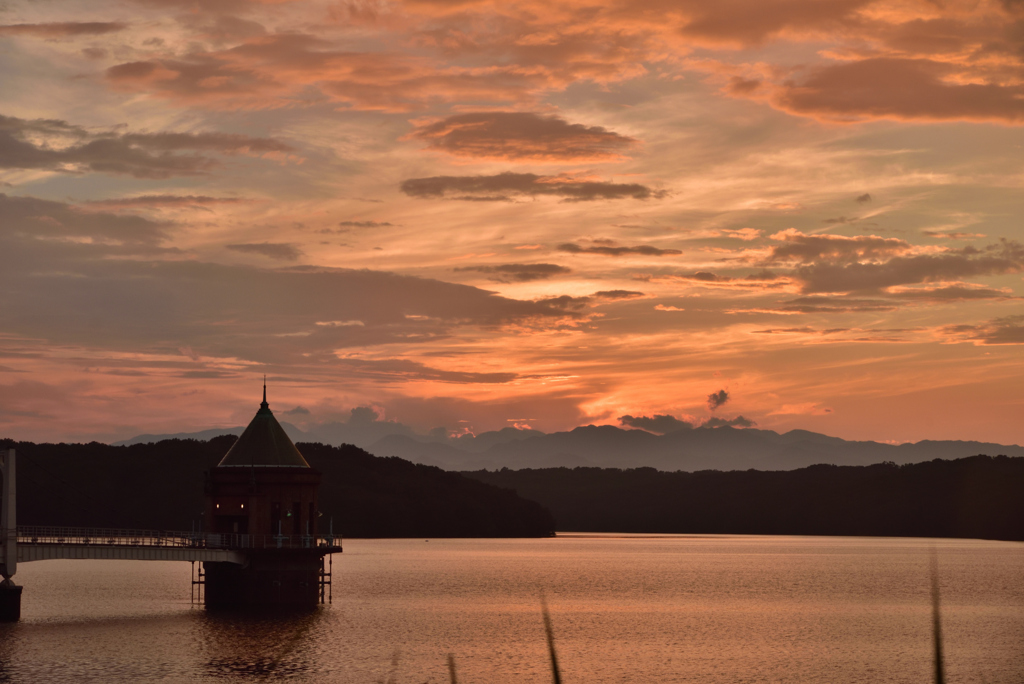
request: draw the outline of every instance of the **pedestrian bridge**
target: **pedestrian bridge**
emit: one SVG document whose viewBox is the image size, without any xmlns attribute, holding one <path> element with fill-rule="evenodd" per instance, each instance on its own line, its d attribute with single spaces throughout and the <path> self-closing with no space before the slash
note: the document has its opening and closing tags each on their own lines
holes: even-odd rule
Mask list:
<svg viewBox="0 0 1024 684">
<path fill-rule="evenodd" d="M 16 551 L 16 563 L 58 559 L 97 559 L 225 562 L 245 565 L 249 554 L 255 551 L 272 553 L 277 550 L 316 549 L 330 553 L 341 551 L 340 540 L 332 536 L 219 534 L 203 534 L 188 532 L 94 528 L 32 526 L 18 526 L 16 537 L 6 536 L 1 545 L 10 544 Z M 7 558 L 7 547 L 0 550 L 0 559 Z"/>
<path fill-rule="evenodd" d="M 19 563 L 47 560 L 128 560 L 187 561 L 192 564 L 192 599 L 202 601 L 208 570 L 214 573 L 215 583 L 222 604 L 269 605 L 316 605 L 315 583 L 319 585 L 319 603 L 330 602 L 332 554 L 342 551 L 340 540 L 331 532 L 326 536 L 281 534 L 281 525 L 278 521 L 278 534 L 209 533 L 113 528 L 17 526 L 15 450 L 0 450 L 0 615 L 0 622 L 19 621 L 22 588 L 12 581 Z M 236 591 L 239 576 L 246 581 L 242 591 Z M 269 580 L 265 578 L 267 566 L 277 574 Z M 289 583 L 286 589 L 282 589 L 286 576 Z M 201 564 L 196 576 L 196 561 Z M 314 505 L 310 503 L 311 518 Z"/>
</svg>

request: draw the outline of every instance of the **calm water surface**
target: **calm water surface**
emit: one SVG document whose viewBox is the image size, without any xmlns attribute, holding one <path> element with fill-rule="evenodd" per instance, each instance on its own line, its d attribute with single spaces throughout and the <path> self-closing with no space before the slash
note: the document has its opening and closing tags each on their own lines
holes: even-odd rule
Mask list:
<svg viewBox="0 0 1024 684">
<path fill-rule="evenodd" d="M 189 564 L 115 561 L 48 561 L 20 565 L 16 580 L 24 586 L 22 623 L 0 626 L 0 682 L 227 681 L 245 679 L 412 684 L 448 682 L 446 654 L 454 654 L 461 683 L 550 682 L 538 595 L 543 591 L 550 605 L 564 682 L 700 682 L 708 684 L 754 682 L 930 682 L 929 552 L 934 545 L 939 555 L 948 682 L 1024 683 L 1024 544 L 981 541 L 801 537 L 564 535 L 540 540 L 351 540 L 334 560 L 334 604 L 309 614 L 270 618 L 217 615 L 189 604 Z"/>
</svg>

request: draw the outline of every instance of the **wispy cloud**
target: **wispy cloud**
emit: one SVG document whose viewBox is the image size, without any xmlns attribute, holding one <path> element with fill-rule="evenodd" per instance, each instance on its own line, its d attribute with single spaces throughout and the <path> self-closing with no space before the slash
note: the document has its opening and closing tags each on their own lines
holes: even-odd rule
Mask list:
<svg viewBox="0 0 1024 684">
<path fill-rule="evenodd" d="M 618 418 L 620 424 L 624 426 L 636 428 L 659 434 L 665 434 L 682 430 L 688 430 L 693 428 L 692 423 L 682 420 L 670 415 L 639 416 L 625 415 Z"/>
<path fill-rule="evenodd" d="M 1015 315 L 995 319 L 979 324 L 955 324 L 942 327 L 941 332 L 952 340 L 967 341 L 985 345 L 1011 345 L 1024 344 L 1024 316 Z"/>
<path fill-rule="evenodd" d="M 572 175 L 543 176 L 530 173 L 506 172 L 488 176 L 440 176 L 408 179 L 401 183 L 400 190 L 411 197 L 427 199 L 481 200 L 490 201 L 511 201 L 519 197 L 555 196 L 571 202 L 622 199 L 646 200 L 665 197 L 664 191 L 656 191 L 644 185 L 633 183 L 622 184 L 604 181 L 582 180 Z"/>
<path fill-rule="evenodd" d="M 164 194 L 160 195 L 144 195 L 98 200 L 91 200 L 79 205 L 90 209 L 112 210 L 128 208 L 164 207 L 205 207 L 211 205 L 234 204 L 246 201 L 239 198 L 198 195 L 177 195 Z"/>
<path fill-rule="evenodd" d="M 48 23 L 0 25 L 0 35 L 26 35 L 48 39 L 56 39 L 80 36 L 94 36 L 120 32 L 127 28 L 127 24 L 119 22 L 52 22 Z"/>
<path fill-rule="evenodd" d="M 61 120 L 41 119 L 27 120 L 0 115 L 0 169 L 34 169 L 77 174 L 92 172 L 157 179 L 208 174 L 221 164 L 210 153 L 225 155 L 245 154 L 286 153 L 292 150 L 290 146 L 273 139 L 218 132 L 196 133 L 165 132 L 153 133 L 124 133 L 116 131 L 97 133 Z"/>
<path fill-rule="evenodd" d="M 636 254 L 648 256 L 682 255 L 682 250 L 667 248 L 660 248 L 649 245 L 623 246 L 615 245 L 588 245 L 584 246 L 574 243 L 564 243 L 557 246 L 559 251 L 575 254 L 597 254 L 607 256 L 621 256 L 631 254 Z"/>
<path fill-rule="evenodd" d="M 295 261 L 304 253 L 296 245 L 289 243 L 272 243 L 264 242 L 257 243 L 227 244 L 226 248 L 233 251 L 250 254 L 256 254 L 277 260 Z"/>
<path fill-rule="evenodd" d="M 545 162 L 549 163 L 621 161 L 624 152 L 636 144 L 637 140 L 608 130 L 603 127 L 569 123 L 557 116 L 544 116 L 528 112 L 481 112 L 454 115 L 439 121 L 421 125 L 411 134 L 412 138 L 428 142 L 427 149 L 444 152 L 453 156 L 470 159 Z"/>
<path fill-rule="evenodd" d="M 554 264 L 540 263 L 533 263 L 529 264 L 508 264 L 459 267 L 452 270 L 459 272 L 477 272 L 490 275 L 492 280 L 499 282 L 527 282 L 548 279 L 554 276 L 571 273 L 571 269 Z"/>
</svg>

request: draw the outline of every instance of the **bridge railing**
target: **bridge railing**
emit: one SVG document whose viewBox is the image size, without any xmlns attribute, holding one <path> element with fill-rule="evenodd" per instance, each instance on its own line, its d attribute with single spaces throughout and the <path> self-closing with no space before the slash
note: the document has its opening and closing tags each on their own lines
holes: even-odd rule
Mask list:
<svg viewBox="0 0 1024 684">
<path fill-rule="evenodd" d="M 103 528 L 31 526 L 18 526 L 17 531 L 17 544 L 89 545 L 96 546 L 162 547 L 227 549 L 289 549 L 340 548 L 340 539 L 333 536 L 291 535 L 264 535 L 230 534 Z"/>
<path fill-rule="evenodd" d="M 336 537 L 323 537 L 308 535 L 270 535 L 226 534 L 209 533 L 204 535 L 204 542 L 207 548 L 244 549 L 307 549 L 321 547 L 340 547 L 340 539 Z"/>
<path fill-rule="evenodd" d="M 199 536 L 184 532 L 161 531 L 115 528 L 60 527 L 41 526 L 18 526 L 18 544 L 75 544 L 79 545 L 188 547 L 201 546 Z"/>
</svg>

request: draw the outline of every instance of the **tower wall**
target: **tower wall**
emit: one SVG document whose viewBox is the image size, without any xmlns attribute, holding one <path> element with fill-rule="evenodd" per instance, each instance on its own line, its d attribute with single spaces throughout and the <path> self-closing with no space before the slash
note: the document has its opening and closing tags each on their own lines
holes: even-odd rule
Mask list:
<svg viewBox="0 0 1024 684">
<path fill-rule="evenodd" d="M 221 543 L 246 549 L 248 561 L 245 565 L 226 563 L 204 563 L 205 581 L 205 604 L 210 608 L 312 608 L 319 604 L 319 584 L 322 552 L 316 547 L 317 491 L 322 474 L 308 467 L 271 467 L 218 466 L 209 471 L 206 490 L 205 532 L 215 535 L 241 535 L 220 537 Z M 285 537 L 282 548 L 278 548 L 279 537 Z"/>
<path fill-rule="evenodd" d="M 210 471 L 207 483 L 205 521 L 205 531 L 213 533 L 244 534 L 263 537 L 281 534 L 287 536 L 316 536 L 318 513 L 317 490 L 322 474 L 310 468 L 284 467 L 226 467 L 218 466 Z"/>
</svg>

